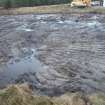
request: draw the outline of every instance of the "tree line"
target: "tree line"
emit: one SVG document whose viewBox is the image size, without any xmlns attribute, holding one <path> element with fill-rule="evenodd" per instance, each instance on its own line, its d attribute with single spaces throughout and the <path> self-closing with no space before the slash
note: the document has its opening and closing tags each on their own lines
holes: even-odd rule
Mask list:
<svg viewBox="0 0 105 105">
<path fill-rule="evenodd" d="M 26 7 L 29 6 L 33 6 L 46 5 L 60 4 L 65 3 L 69 3 L 74 0 L 0 0 L 0 6 L 2 6 L 7 9 L 9 8 L 20 7 L 24 7 L 22 6 Z M 91 0 L 94 1 L 104 1 L 102 0 Z"/>
<path fill-rule="evenodd" d="M 46 5 L 59 4 L 64 3 L 68 3 L 71 1 L 69 0 L 0 0 L 0 4 L 6 8 L 16 7 L 27 6 L 33 6 Z"/>
</svg>

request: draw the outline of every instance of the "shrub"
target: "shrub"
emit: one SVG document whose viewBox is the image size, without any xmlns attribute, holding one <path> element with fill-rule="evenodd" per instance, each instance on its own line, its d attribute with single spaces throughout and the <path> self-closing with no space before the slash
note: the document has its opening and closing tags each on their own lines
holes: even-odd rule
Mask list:
<svg viewBox="0 0 105 105">
<path fill-rule="evenodd" d="M 12 7 L 12 3 L 11 0 L 5 0 L 4 4 L 4 8 L 7 9 L 11 8 Z"/>
</svg>

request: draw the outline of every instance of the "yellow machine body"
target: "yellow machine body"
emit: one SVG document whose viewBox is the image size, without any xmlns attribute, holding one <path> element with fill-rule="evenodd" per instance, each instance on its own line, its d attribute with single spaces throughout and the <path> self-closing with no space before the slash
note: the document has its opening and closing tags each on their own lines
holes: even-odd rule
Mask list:
<svg viewBox="0 0 105 105">
<path fill-rule="evenodd" d="M 91 5 L 91 0 L 73 0 L 71 4 L 71 7 L 83 7 L 81 6 L 86 7 L 92 6 Z"/>
</svg>

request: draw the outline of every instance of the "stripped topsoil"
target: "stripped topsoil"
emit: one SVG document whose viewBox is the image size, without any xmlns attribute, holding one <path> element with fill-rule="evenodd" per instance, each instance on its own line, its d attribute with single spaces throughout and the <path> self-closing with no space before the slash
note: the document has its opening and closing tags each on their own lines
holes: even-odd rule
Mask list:
<svg viewBox="0 0 105 105">
<path fill-rule="evenodd" d="M 11 84 L 17 84 L 26 83 L 38 94 L 43 94 L 53 96 L 62 94 L 66 92 L 82 92 L 87 94 L 97 92 L 105 92 L 105 34 L 105 15 L 95 14 L 43 14 L 37 15 L 31 14 L 33 15 L 18 15 L 0 16 L 0 88 L 3 88 Z"/>
</svg>

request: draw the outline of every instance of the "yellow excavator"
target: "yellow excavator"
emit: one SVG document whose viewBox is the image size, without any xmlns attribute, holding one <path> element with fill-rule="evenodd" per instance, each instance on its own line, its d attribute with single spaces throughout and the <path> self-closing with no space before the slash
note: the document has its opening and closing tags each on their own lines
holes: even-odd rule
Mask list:
<svg viewBox="0 0 105 105">
<path fill-rule="evenodd" d="M 73 0 L 71 3 L 71 7 L 90 7 L 91 5 L 91 0 Z"/>
</svg>

